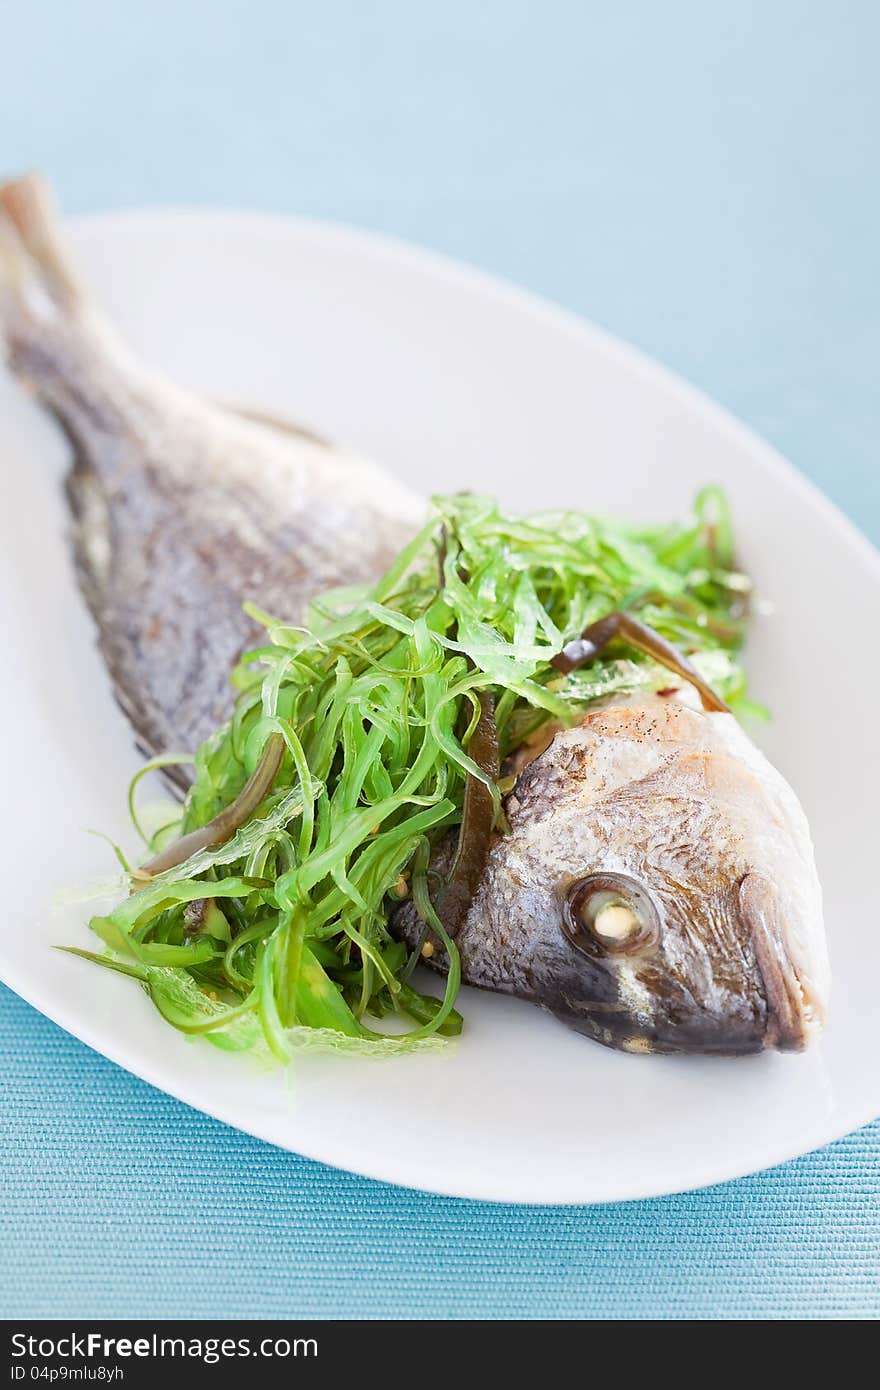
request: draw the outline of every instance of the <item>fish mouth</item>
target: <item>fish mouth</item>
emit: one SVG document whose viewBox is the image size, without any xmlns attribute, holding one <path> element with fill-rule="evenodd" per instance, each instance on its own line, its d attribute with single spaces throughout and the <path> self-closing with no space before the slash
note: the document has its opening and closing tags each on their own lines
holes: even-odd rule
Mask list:
<svg viewBox="0 0 880 1390">
<path fill-rule="evenodd" d="M 665 975 L 640 980 L 626 963 L 616 962 L 603 970 L 597 961 L 579 981 L 580 989 L 573 982 L 563 995 L 540 1000 L 563 1024 L 613 1050 L 639 1055 L 740 1056 L 758 1053 L 779 1043 L 768 1041 L 766 1026 L 768 1012 L 759 981 L 753 979 L 753 988 L 736 1000 L 727 999 L 724 1009 L 709 1007 L 695 999 L 686 986 Z"/>
<path fill-rule="evenodd" d="M 579 1014 L 555 1008 L 551 1010 L 559 1020 L 583 1035 L 613 1050 L 631 1054 L 646 1055 L 739 1057 L 758 1053 L 775 1044 L 769 1044 L 763 1031 L 755 1027 L 752 1018 L 728 1023 L 720 1030 L 714 1021 L 698 1017 L 672 1024 L 665 1017 L 651 1022 L 641 1022 L 615 1004 L 603 1009 L 601 1005 Z"/>
<path fill-rule="evenodd" d="M 741 883 L 739 893 L 740 911 L 753 943 L 756 963 L 766 999 L 766 1020 L 763 1045 L 768 1050 L 800 1052 L 823 1030 L 825 1012 L 823 990 L 815 984 L 815 973 L 797 952 L 774 886 L 760 874 L 750 873 Z"/>
<path fill-rule="evenodd" d="M 742 879 L 727 910 L 739 921 L 741 949 L 746 948 L 746 961 L 741 958 L 736 989 L 728 976 L 723 995 L 694 994 L 685 978 L 646 962 L 641 969 L 620 953 L 586 951 L 567 930 L 566 935 L 579 958 L 562 993 L 541 1000 L 565 1024 L 612 1049 L 637 1054 L 740 1056 L 769 1051 L 802 1052 L 823 1029 L 826 973 L 821 953 L 811 946 L 801 903 L 763 874 L 752 871 Z"/>
<path fill-rule="evenodd" d="M 822 1021 L 813 1016 L 806 1004 L 803 988 L 795 972 L 785 972 L 774 959 L 765 966 L 763 961 L 759 962 L 767 1000 L 767 1021 L 764 1036 L 764 1047 L 769 1050 L 796 1052 L 803 1051 L 816 1033 L 821 1031 Z"/>
</svg>

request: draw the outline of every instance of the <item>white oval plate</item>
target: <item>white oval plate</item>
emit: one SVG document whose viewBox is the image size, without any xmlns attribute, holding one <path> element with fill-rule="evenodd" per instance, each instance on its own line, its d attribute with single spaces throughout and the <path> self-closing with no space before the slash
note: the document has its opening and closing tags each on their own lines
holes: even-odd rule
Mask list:
<svg viewBox="0 0 880 1390">
<path fill-rule="evenodd" d="M 880 782 L 875 706 L 880 679 L 877 633 L 880 557 L 834 509 L 770 449 L 701 395 L 605 334 L 533 298 L 434 256 L 383 239 L 310 222 L 226 213 L 161 211 L 90 218 L 72 224 L 72 244 L 86 281 L 132 345 L 173 377 L 217 398 L 259 403 L 377 458 L 425 492 L 469 488 L 495 492 L 513 509 L 558 504 L 647 520 L 681 514 L 699 484 L 717 479 L 731 496 L 743 560 L 776 610 L 757 624 L 748 657 L 755 693 L 776 711 L 758 739 L 795 785 L 811 818 L 825 890 L 835 985 L 829 1026 L 822 1046 L 804 1056 L 723 1060 L 642 1058 L 606 1052 L 529 1005 L 464 991 L 465 1035 L 447 1054 L 379 1061 L 320 1056 L 301 1057 L 291 1079 L 173 1032 L 133 984 L 49 949 L 54 942 L 90 944 L 85 907 L 52 905 L 56 890 L 90 882 L 113 869 L 106 846 L 84 832 L 94 826 L 129 841 L 123 792 L 137 761 L 126 725 L 111 699 L 88 617 L 73 582 L 60 484 L 67 458 L 66 443 L 12 382 L 0 378 L 0 447 L 3 495 L 0 593 L 5 671 L 0 709 L 4 730 L 6 890 L 0 937 L 0 974 L 13 989 L 85 1042 L 165 1091 L 257 1137 L 358 1173 L 438 1192 L 485 1199 L 563 1203 L 646 1197 L 745 1174 L 827 1142 L 880 1113 L 880 1070 L 875 1019 L 880 946 L 872 872 L 878 852 L 873 790 Z"/>
</svg>

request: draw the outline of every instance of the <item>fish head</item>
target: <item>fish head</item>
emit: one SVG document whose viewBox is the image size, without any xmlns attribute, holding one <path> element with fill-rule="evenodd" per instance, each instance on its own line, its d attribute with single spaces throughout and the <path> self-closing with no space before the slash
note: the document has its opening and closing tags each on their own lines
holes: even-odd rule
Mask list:
<svg viewBox="0 0 880 1390">
<path fill-rule="evenodd" d="M 511 833 L 498 840 L 466 927 L 481 919 L 495 951 L 500 977 L 490 986 L 533 998 L 579 1030 L 608 1045 L 632 1052 L 745 1053 L 766 1049 L 801 1050 L 822 1027 L 829 976 L 822 921 L 821 896 L 806 819 L 794 794 L 728 713 L 708 713 L 667 697 L 652 696 L 595 710 L 577 727 L 562 731 L 521 775 L 507 804 Z"/>
</svg>

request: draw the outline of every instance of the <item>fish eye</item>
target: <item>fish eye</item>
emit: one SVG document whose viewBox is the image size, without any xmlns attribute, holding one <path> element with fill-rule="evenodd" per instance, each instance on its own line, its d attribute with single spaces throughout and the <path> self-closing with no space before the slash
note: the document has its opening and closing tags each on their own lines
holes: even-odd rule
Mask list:
<svg viewBox="0 0 880 1390">
<path fill-rule="evenodd" d="M 569 889 L 564 903 L 563 928 L 566 936 L 577 949 L 589 955 L 623 954 L 642 949 L 657 940 L 659 932 L 659 921 L 656 909 L 650 897 L 638 882 L 624 875 L 612 873 L 596 873 L 577 879 Z"/>
</svg>

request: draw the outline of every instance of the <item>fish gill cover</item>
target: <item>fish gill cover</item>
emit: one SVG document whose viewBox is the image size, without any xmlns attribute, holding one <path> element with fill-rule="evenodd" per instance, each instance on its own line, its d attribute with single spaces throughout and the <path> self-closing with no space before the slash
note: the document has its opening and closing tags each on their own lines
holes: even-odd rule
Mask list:
<svg viewBox="0 0 880 1390">
<path fill-rule="evenodd" d="M 301 628 L 255 612 L 266 628 L 266 644 L 244 654 L 231 676 L 238 694 L 234 714 L 194 755 L 195 777 L 180 818 L 152 839 L 147 869 L 132 871 L 130 896 L 90 924 L 110 952 L 78 953 L 140 981 L 167 1022 L 230 1049 L 266 1047 L 282 1062 L 303 1044 L 384 1053 L 433 1045 L 462 1029 L 454 1004 L 461 979 L 453 928 L 443 904 L 450 885 L 432 866 L 432 853 L 443 835 L 458 835 L 457 863 L 467 868 L 468 838 L 504 828 L 505 762 L 548 719 L 568 725 L 596 699 L 669 684 L 669 672 L 622 646 L 563 676 L 550 661 L 584 626 L 615 610 L 628 610 L 691 656 L 700 673 L 740 712 L 746 705 L 744 676 L 735 658 L 744 634 L 749 583 L 735 569 L 728 509 L 717 488 L 705 488 L 686 524 L 646 530 L 611 524 L 581 513 L 555 512 L 510 519 L 488 498 L 470 495 L 435 498 L 429 521 L 378 582 L 367 588 L 329 591 L 312 605 Z M 444 947 L 450 963 L 442 1000 L 416 990 L 411 975 L 425 942 Z M 393 909 L 410 898 L 424 927 L 413 951 L 392 935 Z M 478 755 L 488 710 L 494 712 L 493 760 Z M 468 804 L 467 788 L 482 788 L 483 825 Z"/>
</svg>

